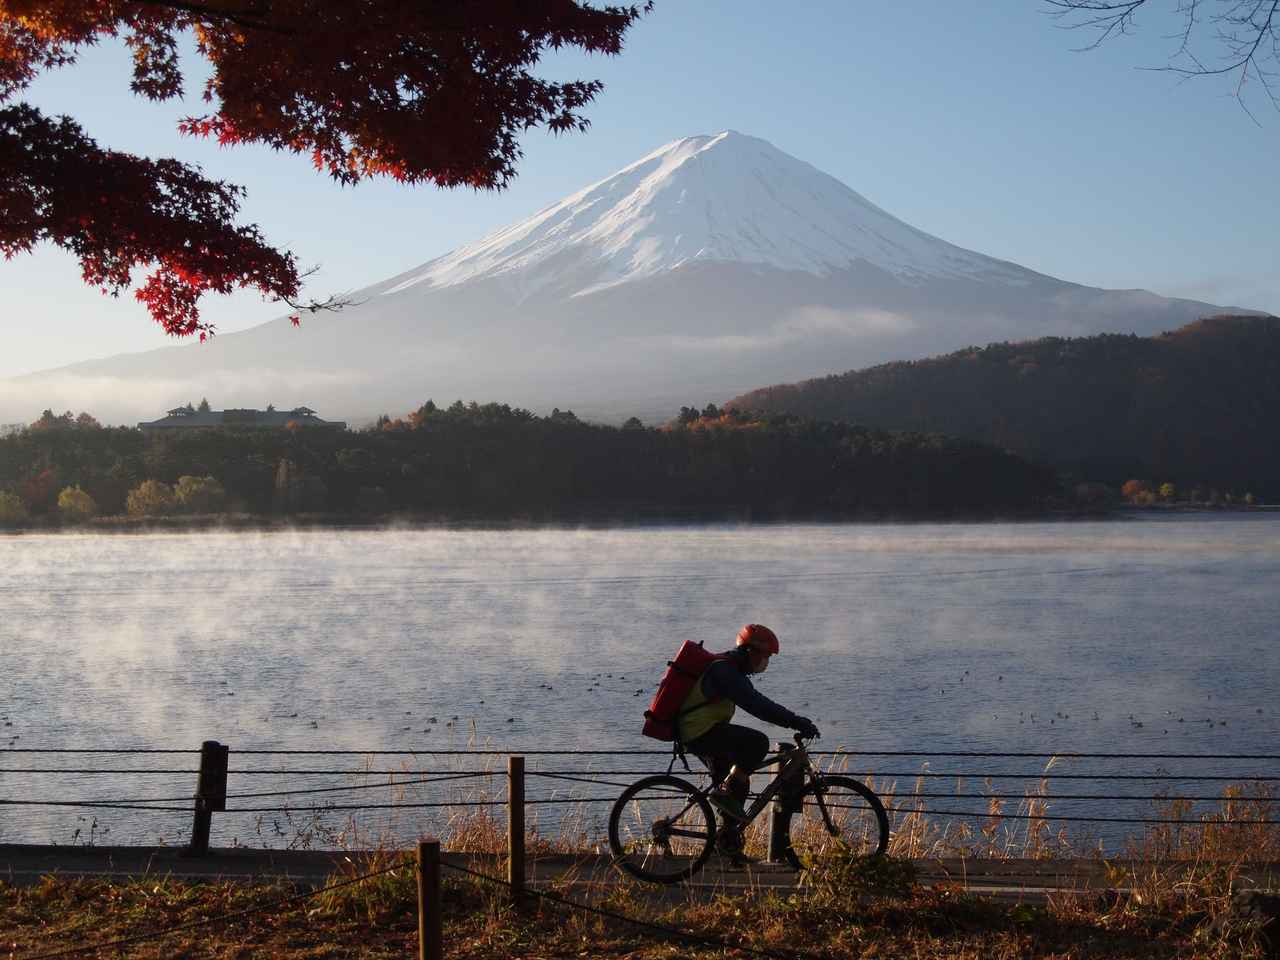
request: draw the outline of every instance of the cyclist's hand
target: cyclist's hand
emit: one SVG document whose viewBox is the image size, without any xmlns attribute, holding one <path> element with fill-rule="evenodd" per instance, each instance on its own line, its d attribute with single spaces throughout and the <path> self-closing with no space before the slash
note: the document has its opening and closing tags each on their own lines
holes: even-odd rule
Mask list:
<svg viewBox="0 0 1280 960">
<path fill-rule="evenodd" d="M 820 731 L 812 721 L 807 718 L 799 717 L 795 728 L 801 736 L 807 739 L 814 739 L 820 737 Z"/>
</svg>

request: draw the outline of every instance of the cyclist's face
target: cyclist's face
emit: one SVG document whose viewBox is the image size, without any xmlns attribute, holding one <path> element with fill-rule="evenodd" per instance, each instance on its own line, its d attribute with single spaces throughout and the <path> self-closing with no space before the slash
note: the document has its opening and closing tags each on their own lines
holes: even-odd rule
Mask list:
<svg viewBox="0 0 1280 960">
<path fill-rule="evenodd" d="M 756 649 L 751 649 L 751 661 L 754 674 L 766 672 L 771 656 L 768 652 Z"/>
</svg>

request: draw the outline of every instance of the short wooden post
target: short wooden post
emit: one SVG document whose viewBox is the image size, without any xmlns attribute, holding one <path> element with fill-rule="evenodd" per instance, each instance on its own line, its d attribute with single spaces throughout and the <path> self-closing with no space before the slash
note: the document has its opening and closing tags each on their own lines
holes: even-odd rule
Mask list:
<svg viewBox="0 0 1280 960">
<path fill-rule="evenodd" d="M 509 815 L 508 846 L 509 857 L 508 868 L 508 879 L 514 903 L 519 904 L 523 898 L 525 885 L 525 773 L 523 756 L 510 756 L 508 761 Z"/>
<path fill-rule="evenodd" d="M 212 813 L 225 811 L 229 748 L 216 741 L 205 741 L 202 745 L 197 787 L 194 799 L 194 813 L 192 837 L 186 853 L 195 856 L 208 855 Z"/>
<path fill-rule="evenodd" d="M 435 840 L 419 841 L 417 860 L 418 867 L 417 876 L 419 932 L 419 960 L 443 960 L 443 937 L 440 853 L 439 842 Z"/>
<path fill-rule="evenodd" d="M 784 797 L 790 787 L 794 785 L 794 773 L 783 785 L 783 789 L 772 798 L 769 825 L 768 862 L 779 863 L 786 861 L 785 853 L 788 843 L 789 815 Z M 782 772 L 789 760 L 788 751 L 795 748 L 789 743 L 778 743 L 777 748 L 780 754 L 779 759 L 771 766 L 771 771 L 775 777 Z"/>
</svg>

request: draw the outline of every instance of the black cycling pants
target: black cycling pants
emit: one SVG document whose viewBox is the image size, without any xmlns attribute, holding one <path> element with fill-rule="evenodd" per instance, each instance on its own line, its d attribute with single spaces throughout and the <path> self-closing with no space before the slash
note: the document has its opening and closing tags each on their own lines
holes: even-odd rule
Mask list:
<svg viewBox="0 0 1280 960">
<path fill-rule="evenodd" d="M 686 750 L 700 758 L 711 770 L 716 783 L 721 783 L 735 764 L 743 771 L 749 772 L 760 766 L 769 751 L 770 739 L 761 731 L 727 722 L 718 724 L 706 733 L 685 744 Z"/>
</svg>

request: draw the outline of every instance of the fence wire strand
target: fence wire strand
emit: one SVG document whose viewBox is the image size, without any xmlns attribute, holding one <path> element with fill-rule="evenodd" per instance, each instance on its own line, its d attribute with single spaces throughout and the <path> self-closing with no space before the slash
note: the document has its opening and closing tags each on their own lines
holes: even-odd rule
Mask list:
<svg viewBox="0 0 1280 960">
<path fill-rule="evenodd" d="M 1082 781 L 1162 784 L 1280 782 L 1280 776 L 1246 772 L 1233 775 L 1170 772 L 1162 767 L 1151 773 L 1077 773 L 994 771 L 936 771 L 928 769 L 897 772 L 839 770 L 871 783 L 901 780 L 956 780 L 956 792 L 884 790 L 879 796 L 908 804 L 925 800 L 1023 801 L 1042 797 L 1005 792 L 959 792 L 964 781 Z M 407 765 L 394 769 L 254 768 L 228 769 L 228 776 L 315 777 L 406 777 L 411 779 L 228 793 L 227 800 L 263 799 L 410 787 L 472 779 L 507 778 L 505 769 L 412 769 Z M 1245 761 L 1277 760 L 1280 755 L 1260 754 L 1012 752 L 979 751 L 899 751 L 835 750 L 809 752 L 812 757 L 860 759 L 859 767 L 874 757 L 1124 760 Z M 1051 820 L 1069 822 L 1191 825 L 1269 823 L 1257 820 L 1188 820 L 1163 817 L 1130 817 L 997 813 L 949 809 L 908 809 L 901 805 L 894 813 L 961 817 Z M 232 807 L 219 813 L 316 813 L 369 810 L 480 807 L 503 806 L 507 800 L 471 799 L 384 803 L 359 803 Z M 189 814 L 191 808 L 165 805 L 192 802 L 190 794 L 161 797 L 91 800 L 0 799 L 2 807 L 71 807 Z M 236 756 L 487 757 L 513 755 L 509 750 L 294 750 L 250 749 L 233 751 Z M 1201 791 L 1186 797 L 1156 794 L 1090 793 L 1043 796 L 1049 802 L 1155 803 L 1182 800 L 1197 803 L 1226 802 L 1266 802 L 1266 797 L 1210 796 Z M 614 778 L 672 773 L 663 769 L 627 769 L 526 769 L 525 776 L 624 789 L 632 784 Z M 194 768 L 0 767 L 0 774 L 101 776 L 196 775 Z M 200 751 L 144 748 L 9 748 L 0 748 L 0 753 L 68 755 L 191 755 Z M 661 757 L 669 761 L 671 753 L 661 750 L 538 750 L 523 751 L 518 755 L 536 757 Z M 613 803 L 617 797 L 528 797 L 528 805 Z M 681 777 L 706 778 L 706 770 L 673 771 Z"/>
<path fill-rule="evenodd" d="M 1046 750 L 1013 752 L 988 751 L 896 750 L 838 750 L 807 750 L 809 756 L 856 757 L 911 757 L 1061 759 L 1133 759 L 1222 760 L 1280 760 L 1280 754 L 1126 753 L 1094 753 Z M 654 750 L 454 749 L 418 749 L 396 750 L 370 749 L 270 749 L 248 748 L 233 751 L 240 755 L 275 756 L 504 756 L 514 754 L 528 756 L 649 756 L 669 758 L 672 750 Z M 200 750 L 169 748 L 62 748 L 0 747 L 0 753 L 33 754 L 198 755 Z"/>
<path fill-rule="evenodd" d="M 228 800 L 317 794 L 372 789 L 383 789 L 449 782 L 483 776 L 488 774 L 461 773 L 444 776 L 436 776 L 410 780 L 301 789 L 225 794 Z M 190 808 L 143 807 L 135 805 L 147 804 L 190 803 L 194 797 L 189 794 L 184 796 L 157 798 L 131 798 L 67 801 L 36 801 L 17 799 L 0 799 L 0 805 L 23 806 L 93 806 L 121 809 L 180 809 L 184 812 L 190 812 Z"/>
<path fill-rule="evenodd" d="M 977 812 L 899 807 L 885 810 L 888 814 L 903 817 L 918 815 L 947 816 L 994 820 L 1015 820 L 1147 824 L 1199 827 L 1229 825 L 1280 826 L 1280 821 L 1253 819 L 1225 819 L 1191 820 L 1171 818 L 1133 818 L 1099 817 L 1052 814 L 1030 814 Z"/>
</svg>

